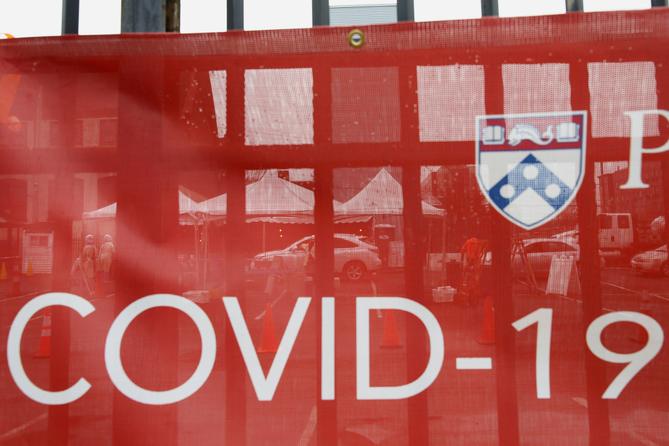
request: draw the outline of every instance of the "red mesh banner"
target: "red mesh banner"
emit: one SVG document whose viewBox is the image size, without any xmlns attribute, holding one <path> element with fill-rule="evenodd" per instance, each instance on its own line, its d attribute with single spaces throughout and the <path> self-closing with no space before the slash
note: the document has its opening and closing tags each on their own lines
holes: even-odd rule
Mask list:
<svg viewBox="0 0 669 446">
<path fill-rule="evenodd" d="M 669 11 L 656 10 L 361 27 L 363 46 L 351 45 L 348 28 L 191 35 L 136 35 L 3 40 L 0 49 L 0 444 L 228 445 L 360 445 L 669 444 L 665 330 L 669 325 L 669 267 L 667 252 L 669 118 L 667 56 Z"/>
</svg>

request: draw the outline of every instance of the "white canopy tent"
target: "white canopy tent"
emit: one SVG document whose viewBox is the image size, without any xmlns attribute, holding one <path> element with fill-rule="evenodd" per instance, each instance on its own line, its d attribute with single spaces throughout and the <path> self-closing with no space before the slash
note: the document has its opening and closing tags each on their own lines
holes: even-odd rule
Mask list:
<svg viewBox="0 0 669 446">
<path fill-rule="evenodd" d="M 395 227 L 398 234 L 402 234 L 403 196 L 402 185 L 385 169 L 381 169 L 377 174 L 368 184 L 349 200 L 335 207 L 335 213 L 339 215 L 374 215 L 376 220 L 383 224 L 375 226 L 378 228 L 385 223 L 390 223 Z M 395 266 L 400 267 L 404 265 L 404 250 L 403 241 L 401 237 L 390 242 L 387 262 L 389 266 Z M 445 212 L 421 199 L 422 214 L 428 216 L 444 216 Z M 431 226 L 431 222 L 427 234 L 431 234 Z"/>
<path fill-rule="evenodd" d="M 306 214 L 313 213 L 314 205 L 314 193 L 310 190 L 278 177 L 276 171 L 268 170 L 261 179 L 246 186 L 246 215 L 275 215 Z M 179 213 L 183 215 L 189 214 L 194 215 L 224 216 L 227 212 L 227 194 L 222 194 L 198 203 L 179 190 Z M 115 218 L 117 203 L 113 203 L 104 207 L 83 213 L 83 219 Z M 340 203 L 335 202 L 335 207 Z"/>
<path fill-rule="evenodd" d="M 245 212 L 247 216 L 252 216 L 305 215 L 313 214 L 314 204 L 314 193 L 310 190 L 280 178 L 276 170 L 267 170 L 259 180 L 247 185 L 245 191 Z M 221 218 L 227 214 L 227 194 L 224 193 L 201 202 L 198 205 L 199 212 L 207 219 Z M 259 220 L 262 225 L 262 243 L 264 251 L 266 244 L 266 225 L 275 221 Z"/>
<path fill-rule="evenodd" d="M 403 212 L 403 206 L 402 185 L 385 169 L 381 169 L 377 175 L 359 192 L 349 200 L 335 207 L 336 214 L 355 215 L 401 215 Z M 421 204 L 424 215 L 443 215 L 443 211 L 422 200 Z"/>
<path fill-rule="evenodd" d="M 116 209 L 117 205 L 115 201 L 114 203 L 92 211 L 84 212 L 82 217 L 85 219 L 93 219 L 110 218 L 114 218 L 116 215 Z"/>
<path fill-rule="evenodd" d="M 313 213 L 314 205 L 314 193 L 310 190 L 278 177 L 277 172 L 269 169 L 259 180 L 246 186 L 246 215 L 269 215 Z M 227 194 L 222 194 L 199 203 L 199 211 L 207 215 L 216 216 L 227 215 Z"/>
<path fill-rule="evenodd" d="M 115 218 L 117 207 L 117 202 L 113 203 L 93 211 L 83 212 L 83 219 L 92 219 Z M 179 214 L 181 215 L 199 213 L 199 204 L 184 193 L 180 191 L 178 192 L 179 202 Z"/>
</svg>

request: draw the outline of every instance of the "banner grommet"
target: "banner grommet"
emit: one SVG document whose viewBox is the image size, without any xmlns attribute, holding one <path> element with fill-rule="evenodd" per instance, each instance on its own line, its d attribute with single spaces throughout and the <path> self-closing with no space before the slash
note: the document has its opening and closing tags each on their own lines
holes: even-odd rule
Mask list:
<svg viewBox="0 0 669 446">
<path fill-rule="evenodd" d="M 364 45 L 365 41 L 365 36 L 362 30 L 358 29 L 354 29 L 349 32 L 347 37 L 349 45 L 356 49 L 360 48 Z"/>
</svg>

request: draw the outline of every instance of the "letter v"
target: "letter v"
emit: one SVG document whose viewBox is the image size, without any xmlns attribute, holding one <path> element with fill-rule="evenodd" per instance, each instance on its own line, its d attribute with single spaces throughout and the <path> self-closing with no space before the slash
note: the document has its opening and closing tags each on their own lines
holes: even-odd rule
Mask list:
<svg viewBox="0 0 669 446">
<path fill-rule="evenodd" d="M 260 401 L 271 401 L 286 364 L 310 303 L 311 297 L 302 297 L 298 298 L 279 346 L 266 377 L 263 371 L 240 307 L 236 297 L 224 297 L 223 302 L 249 374 L 253 386 Z"/>
</svg>

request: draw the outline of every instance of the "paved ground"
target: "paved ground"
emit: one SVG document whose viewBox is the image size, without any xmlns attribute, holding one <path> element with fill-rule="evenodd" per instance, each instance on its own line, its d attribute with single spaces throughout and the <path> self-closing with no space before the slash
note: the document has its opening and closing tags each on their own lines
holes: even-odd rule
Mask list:
<svg viewBox="0 0 669 446">
<path fill-rule="evenodd" d="M 520 432 L 525 444 L 588 444 L 588 428 L 582 302 L 587 296 L 560 297 L 529 294 L 522 284 L 514 285 L 513 310 L 518 318 L 544 306 L 554 310 L 551 362 L 551 400 L 538 400 L 535 395 L 535 328 L 516 334 L 516 378 Z M 498 444 L 495 346 L 478 344 L 483 306 L 468 307 L 450 303 L 430 305 L 430 310 L 438 317 L 444 334 L 446 355 L 442 372 L 427 392 L 431 444 L 479 445 Z M 401 445 L 407 443 L 407 401 L 355 401 L 355 295 L 403 295 L 403 274 L 397 271 L 380 274 L 374 283 L 342 284 L 336 294 L 336 392 L 338 427 L 349 445 Z M 315 307 L 311 308 L 305 321 L 272 403 L 258 402 L 249 382 L 239 384 L 247 388 L 247 436 L 249 445 L 315 445 L 317 378 L 316 335 L 318 328 Z M 96 312 L 85 319 L 72 317 L 72 355 L 70 373 L 73 379 L 83 375 L 95 386 L 85 397 L 70 406 L 71 445 L 111 444 L 112 387 L 103 366 L 103 341 L 113 317 L 113 296 L 94 300 Z M 637 375 L 617 400 L 609 402 L 612 445 L 669 445 L 669 401 L 667 397 L 669 356 L 664 348 L 657 357 Z M 0 295 L 0 445 L 43 444 L 46 438 L 47 410 L 20 394 L 9 377 L 5 358 L 8 327 L 19 308 L 47 281 L 34 277 L 22 284 L 29 293 L 19 296 Z M 220 350 L 216 366 L 202 390 L 178 405 L 179 444 L 221 444 L 225 427 L 225 367 Z M 625 267 L 611 267 L 602 271 L 603 311 L 639 310 L 643 291 L 650 297 L 650 314 L 664 327 L 669 326 L 669 278 L 638 276 Z M 397 348 L 381 348 L 387 315 L 375 313 L 372 318 L 372 385 L 395 385 L 407 382 L 406 321 L 401 314 L 396 315 L 400 344 Z M 265 304 L 271 303 L 277 336 L 281 335 L 294 304 L 292 296 L 265 296 L 259 288 L 252 288 L 243 309 L 255 343 L 261 339 Z M 37 384 L 48 386 L 49 360 L 33 358 L 43 320 L 39 314 L 28 326 L 22 345 L 26 370 Z M 199 338 L 190 321 L 179 319 L 178 375 L 183 382 L 192 372 L 199 357 Z M 614 351 L 629 352 L 639 350 L 636 327 L 621 324 L 605 331 L 605 344 Z M 455 370 L 457 357 L 492 357 L 493 370 Z M 608 366 L 608 382 L 614 378 L 622 366 Z M 159 342 L 161 333 L 149 333 L 147 342 Z M 266 371 L 272 357 L 261 356 L 261 361 Z M 223 330 L 218 325 L 219 348 L 224 340 Z M 151 417 L 154 409 L 146 407 L 146 417 Z"/>
</svg>

